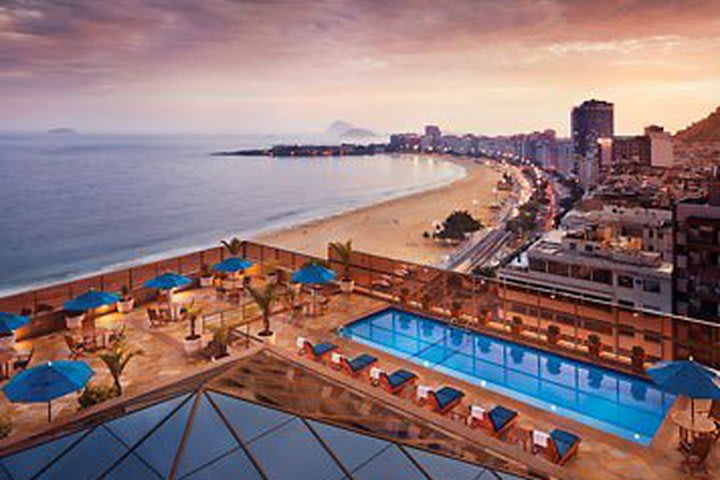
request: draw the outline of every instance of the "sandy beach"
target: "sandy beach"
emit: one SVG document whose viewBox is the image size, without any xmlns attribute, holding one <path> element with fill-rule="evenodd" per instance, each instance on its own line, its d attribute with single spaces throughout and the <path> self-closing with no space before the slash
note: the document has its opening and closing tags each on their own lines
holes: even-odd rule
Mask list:
<svg viewBox="0 0 720 480">
<path fill-rule="evenodd" d="M 452 251 L 452 247 L 441 245 L 430 239 L 423 238 L 423 231 L 432 232 L 434 223 L 443 221 L 453 210 L 467 210 L 488 226 L 492 221 L 494 211 L 489 207 L 495 202 L 496 194 L 492 191 L 503 174 L 499 166 L 476 164 L 472 159 L 447 159 L 467 169 L 467 176 L 448 185 L 392 200 L 301 225 L 260 235 L 252 239 L 266 244 L 322 256 L 326 254 L 327 244 L 332 241 L 352 239 L 354 248 L 358 250 L 424 264 L 435 264 Z M 510 192 L 498 192 L 497 198 L 500 203 L 509 196 Z"/>
</svg>

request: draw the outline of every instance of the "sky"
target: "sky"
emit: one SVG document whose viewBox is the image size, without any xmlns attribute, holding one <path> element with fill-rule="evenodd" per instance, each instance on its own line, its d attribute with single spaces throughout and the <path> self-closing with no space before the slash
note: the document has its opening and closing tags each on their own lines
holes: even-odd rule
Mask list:
<svg viewBox="0 0 720 480">
<path fill-rule="evenodd" d="M 0 131 L 44 130 L 65 125 L 86 132 L 148 133 L 301 133 L 321 130 L 337 118 L 381 132 L 418 131 L 426 123 L 437 123 L 445 130 L 458 133 L 503 134 L 550 128 L 567 135 L 570 109 L 589 97 L 615 102 L 616 132 L 630 134 L 653 122 L 674 131 L 711 113 L 720 103 L 720 0 L 703 0 L 337 0 L 0 0 Z"/>
</svg>

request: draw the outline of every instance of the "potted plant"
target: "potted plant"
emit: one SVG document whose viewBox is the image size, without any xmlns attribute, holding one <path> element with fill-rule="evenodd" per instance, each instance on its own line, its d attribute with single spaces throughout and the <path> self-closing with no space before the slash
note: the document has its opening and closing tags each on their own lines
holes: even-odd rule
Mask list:
<svg viewBox="0 0 720 480">
<path fill-rule="evenodd" d="M 123 285 L 120 290 L 120 299 L 117 303 L 117 311 L 124 314 L 129 313 L 133 310 L 134 306 L 134 299 L 131 295 L 130 289 L 127 285 Z"/>
<path fill-rule="evenodd" d="M 426 293 L 422 295 L 420 303 L 421 303 L 421 306 L 424 311 L 429 311 L 431 310 L 431 306 L 432 296 L 428 293 Z"/>
<path fill-rule="evenodd" d="M 262 315 L 263 324 L 263 328 L 258 334 L 258 336 L 266 338 L 268 343 L 275 344 L 275 335 L 270 329 L 270 319 L 273 306 L 278 297 L 276 291 L 276 285 L 270 282 L 266 284 L 264 289 L 258 289 L 248 286 L 247 289 L 260 310 Z"/>
<path fill-rule="evenodd" d="M 522 333 L 522 329 L 523 325 L 522 318 L 518 316 L 514 316 L 512 319 L 511 328 L 511 333 L 518 336 Z"/>
<path fill-rule="evenodd" d="M 72 330 L 76 330 L 82 327 L 82 324 L 86 316 L 84 312 L 68 311 L 66 313 L 65 320 L 66 328 Z"/>
<path fill-rule="evenodd" d="M 601 347 L 601 340 L 599 336 L 595 334 L 590 334 L 587 339 L 588 352 L 590 356 L 596 357 L 600 355 Z"/>
<path fill-rule="evenodd" d="M 200 287 L 213 287 L 213 275 L 210 266 L 206 264 L 202 264 L 201 266 L 199 279 Z"/>
<path fill-rule="evenodd" d="M 186 308 L 186 314 L 190 322 L 190 334 L 184 338 L 184 350 L 189 355 L 197 354 L 202 348 L 202 336 L 196 332 L 196 326 L 198 317 L 202 314 L 202 309 L 196 305 L 194 299 Z"/>
<path fill-rule="evenodd" d="M 340 258 L 343 264 L 343 275 L 340 281 L 340 288 L 341 292 L 348 294 L 352 293 L 354 289 L 354 281 L 351 277 L 350 272 L 350 268 L 352 253 L 352 240 L 348 240 L 345 242 L 338 241 L 330 243 L 330 247 Z"/>
<path fill-rule="evenodd" d="M 410 292 L 409 288 L 405 287 L 404 287 L 400 289 L 399 294 L 399 303 L 403 304 L 407 304 L 409 298 Z"/>
<path fill-rule="evenodd" d="M 450 311 L 451 317 L 457 319 L 460 317 L 462 308 L 462 304 L 463 303 L 458 300 L 453 300 L 451 303 L 450 307 Z"/>
<path fill-rule="evenodd" d="M 552 324 L 554 325 L 549 325 L 547 331 L 547 339 L 548 343 L 553 344 L 557 344 L 558 341 L 560 336 L 560 330 L 559 326 Z"/>
<path fill-rule="evenodd" d="M 631 362 L 633 370 L 640 372 L 644 371 L 644 366 L 646 359 L 646 353 L 643 347 L 637 346 L 633 346 L 631 356 Z"/>
<path fill-rule="evenodd" d="M 229 331 L 228 327 L 223 325 L 217 328 L 213 332 L 213 337 L 208 344 L 206 348 L 207 356 L 212 360 L 223 358 L 229 355 L 228 348 L 228 335 Z"/>
<path fill-rule="evenodd" d="M 112 378 L 115 391 L 117 396 L 122 395 L 122 388 L 121 377 L 127 365 L 134 357 L 142 354 L 142 350 L 129 348 L 121 341 L 114 341 L 107 350 L 98 356 L 106 366 Z"/>
<path fill-rule="evenodd" d="M 490 313 L 490 309 L 486 308 L 487 307 L 482 307 L 478 309 L 478 324 L 483 326 L 486 325 L 489 319 Z"/>
</svg>

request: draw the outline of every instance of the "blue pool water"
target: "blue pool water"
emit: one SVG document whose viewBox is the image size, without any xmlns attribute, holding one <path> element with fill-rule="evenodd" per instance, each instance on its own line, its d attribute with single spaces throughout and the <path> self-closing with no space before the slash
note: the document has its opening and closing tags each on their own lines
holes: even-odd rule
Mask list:
<svg viewBox="0 0 720 480">
<path fill-rule="evenodd" d="M 650 442 L 672 404 L 674 396 L 660 391 L 645 380 L 621 373 L 454 327 L 418 315 L 390 308 L 349 324 L 340 330 L 341 335 L 426 367 L 431 368 L 535 406 L 644 445 Z"/>
</svg>

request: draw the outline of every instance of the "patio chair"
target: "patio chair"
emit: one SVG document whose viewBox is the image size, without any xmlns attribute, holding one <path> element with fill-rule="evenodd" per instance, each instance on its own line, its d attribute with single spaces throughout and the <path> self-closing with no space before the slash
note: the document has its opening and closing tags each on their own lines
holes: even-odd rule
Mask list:
<svg viewBox="0 0 720 480">
<path fill-rule="evenodd" d="M 299 349 L 299 355 L 311 355 L 316 361 L 324 361 L 329 356 L 330 352 L 334 351 L 338 348 L 336 345 L 327 342 L 314 345 L 306 339 L 302 337 L 298 337 L 296 343 L 296 344 Z"/>
<path fill-rule="evenodd" d="M 13 364 L 13 370 L 25 370 L 30 363 L 35 352 L 35 347 L 32 347 L 29 353 L 20 355 L 16 359 Z"/>
<path fill-rule="evenodd" d="M 486 412 L 484 408 L 472 404 L 469 408 L 468 425 L 472 428 L 479 428 L 484 430 L 494 437 L 500 437 L 511 428 L 517 420 L 518 416 L 518 412 L 508 408 L 498 405 Z"/>
<path fill-rule="evenodd" d="M 70 359 L 74 360 L 78 358 L 88 352 L 84 344 L 84 343 L 76 341 L 71 335 L 64 335 L 64 339 L 70 353 Z"/>
<path fill-rule="evenodd" d="M 532 430 L 532 453 L 543 452 L 550 461 L 559 465 L 563 465 L 575 455 L 577 454 L 581 439 L 579 436 L 559 429 L 555 429 L 549 433 L 536 430 Z"/>
<path fill-rule="evenodd" d="M 436 391 L 426 387 L 418 387 L 417 397 L 421 405 L 429 405 L 434 412 L 444 415 L 454 408 L 461 402 L 465 395 L 464 392 L 449 386 L 445 386 Z"/>
<path fill-rule="evenodd" d="M 153 308 L 146 308 L 147 314 L 151 329 L 152 328 L 158 328 L 164 325 L 165 322 L 157 310 Z"/>
<path fill-rule="evenodd" d="M 113 331 L 109 336 L 109 340 L 112 344 L 112 342 L 117 342 L 124 341 L 126 337 L 125 335 L 126 325 L 124 322 L 121 327 L 118 329 Z"/>
<path fill-rule="evenodd" d="M 685 471 L 690 474 L 701 473 L 707 473 L 707 468 L 705 464 L 706 460 L 712 449 L 713 437 L 709 436 L 697 436 L 688 449 L 682 449 L 683 459 L 682 466 Z"/>
<path fill-rule="evenodd" d="M 402 369 L 397 370 L 389 375 L 377 367 L 370 370 L 370 374 L 373 384 L 381 386 L 386 391 L 392 394 L 398 394 L 406 388 L 416 383 L 418 376 L 412 372 Z"/>
<path fill-rule="evenodd" d="M 339 363 L 342 370 L 354 377 L 358 377 L 364 373 L 369 371 L 370 367 L 376 363 L 377 363 L 378 358 L 367 354 L 362 354 L 352 359 L 349 359 L 344 356 L 340 356 Z"/>
</svg>

